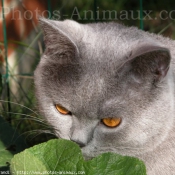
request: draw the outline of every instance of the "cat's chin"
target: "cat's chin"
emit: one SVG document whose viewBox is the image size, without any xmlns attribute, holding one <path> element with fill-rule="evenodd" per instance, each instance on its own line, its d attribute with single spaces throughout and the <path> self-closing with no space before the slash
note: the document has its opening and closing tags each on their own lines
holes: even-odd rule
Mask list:
<svg viewBox="0 0 175 175">
<path fill-rule="evenodd" d="M 90 160 L 94 158 L 95 157 L 99 156 L 100 154 L 107 153 L 111 152 L 116 153 L 114 150 L 103 149 L 101 150 L 100 148 L 100 150 L 96 147 L 84 147 L 81 149 L 84 159 L 86 160 Z"/>
<path fill-rule="evenodd" d="M 81 148 L 82 153 L 85 160 L 89 160 L 95 157 L 96 157 L 101 154 L 106 152 L 110 152 L 108 151 L 100 151 L 95 147 L 91 147 L 88 146 Z"/>
<path fill-rule="evenodd" d="M 83 154 L 84 160 L 88 161 L 89 160 L 93 159 L 95 157 L 88 156 Z"/>
<path fill-rule="evenodd" d="M 100 154 L 112 152 L 111 153 L 119 154 L 124 156 L 128 156 L 137 157 L 137 156 L 142 154 L 143 152 L 142 150 L 141 152 L 138 150 L 128 150 L 123 148 L 121 149 L 116 149 L 112 147 L 108 146 L 110 147 L 106 147 L 96 146 L 98 145 L 94 146 L 90 145 L 92 144 L 86 146 L 82 148 L 81 149 L 82 153 L 85 160 L 89 160 L 100 155 Z"/>
<path fill-rule="evenodd" d="M 98 155 L 99 154 L 93 154 L 93 152 L 90 152 L 84 149 L 84 148 L 80 149 L 82 150 L 82 153 L 85 160 L 90 160 Z"/>
</svg>

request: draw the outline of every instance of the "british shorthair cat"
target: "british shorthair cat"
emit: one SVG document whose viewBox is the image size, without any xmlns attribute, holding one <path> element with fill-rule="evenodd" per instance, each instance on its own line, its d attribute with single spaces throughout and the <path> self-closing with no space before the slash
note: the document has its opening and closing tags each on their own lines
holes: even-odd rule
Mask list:
<svg viewBox="0 0 175 175">
<path fill-rule="evenodd" d="M 53 128 L 57 137 L 71 140 L 79 144 L 85 157 L 90 158 L 105 152 L 112 152 L 124 155 L 137 157 L 145 162 L 148 175 L 173 175 L 175 172 L 175 112 L 174 104 L 175 100 L 174 88 L 175 80 L 175 42 L 167 38 L 142 31 L 134 27 L 128 27 L 114 22 L 106 23 L 80 24 L 71 20 L 57 21 L 41 18 L 40 23 L 44 33 L 44 39 L 46 48 L 36 69 L 34 77 L 35 81 L 36 93 L 40 111 L 47 121 Z"/>
</svg>

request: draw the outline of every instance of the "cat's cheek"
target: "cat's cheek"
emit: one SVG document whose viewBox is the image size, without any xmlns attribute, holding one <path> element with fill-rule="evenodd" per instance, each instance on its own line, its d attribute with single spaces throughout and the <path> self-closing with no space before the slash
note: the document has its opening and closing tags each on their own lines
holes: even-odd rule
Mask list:
<svg viewBox="0 0 175 175">
<path fill-rule="evenodd" d="M 95 143 L 95 145 L 98 151 L 102 148 L 100 147 L 107 147 L 114 146 L 114 145 L 118 146 L 122 145 L 123 142 L 126 142 L 127 131 L 126 127 L 127 128 L 126 120 L 122 119 L 121 123 L 117 126 L 115 127 L 111 127 L 111 128 L 106 126 L 102 123 L 99 123 L 99 124 L 94 133 L 93 139 L 93 143 Z M 105 143 L 104 141 L 105 139 Z"/>
<path fill-rule="evenodd" d="M 59 114 L 56 110 L 56 113 L 55 111 L 53 117 L 51 117 L 49 122 L 51 122 L 52 126 L 53 126 L 56 137 L 64 139 L 70 140 L 70 134 L 71 136 L 70 132 L 72 125 L 72 120 L 71 116 L 67 115 L 65 115 Z"/>
</svg>

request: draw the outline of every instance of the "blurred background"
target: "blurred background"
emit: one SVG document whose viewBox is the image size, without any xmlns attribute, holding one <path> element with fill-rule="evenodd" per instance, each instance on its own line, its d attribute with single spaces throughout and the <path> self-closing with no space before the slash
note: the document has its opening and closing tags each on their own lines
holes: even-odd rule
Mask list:
<svg viewBox="0 0 175 175">
<path fill-rule="evenodd" d="M 175 1 L 146 0 L 119 0 L 89 0 L 87 1 L 77 0 L 10 0 L 0 0 L 0 96 L 0 108 L 1 116 L 10 123 L 12 127 L 16 129 L 26 140 L 29 146 L 45 141 L 53 137 L 53 135 L 48 135 L 47 133 L 48 127 L 41 122 L 39 118 L 43 118 L 37 113 L 37 104 L 35 100 L 33 77 L 33 73 L 37 65 L 44 50 L 44 46 L 42 32 L 38 24 L 38 17 L 41 16 L 57 20 L 72 19 L 82 23 L 91 22 L 89 23 L 112 21 L 118 22 L 130 26 L 135 26 L 143 30 L 164 35 L 165 36 L 174 39 L 175 37 L 174 26 L 175 14 Z"/>
</svg>

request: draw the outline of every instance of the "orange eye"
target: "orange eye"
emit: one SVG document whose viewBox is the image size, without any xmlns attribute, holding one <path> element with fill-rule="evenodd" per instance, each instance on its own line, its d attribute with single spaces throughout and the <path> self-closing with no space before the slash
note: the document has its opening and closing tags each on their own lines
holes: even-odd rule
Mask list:
<svg viewBox="0 0 175 175">
<path fill-rule="evenodd" d="M 117 127 L 121 122 L 121 118 L 105 118 L 103 120 L 102 118 L 102 122 L 105 123 L 103 124 L 109 127 Z"/>
<path fill-rule="evenodd" d="M 59 112 L 64 115 L 70 115 L 72 113 L 70 111 L 63 107 L 57 104 L 55 106 L 58 111 Z"/>
</svg>

